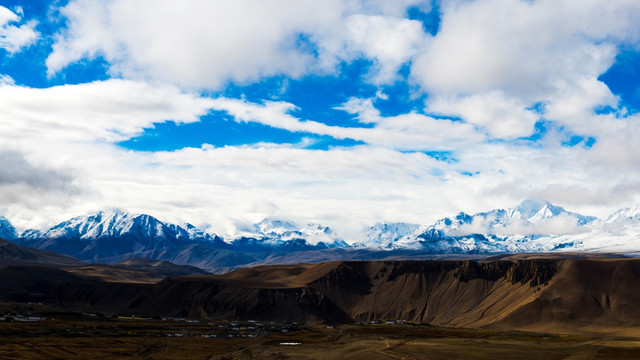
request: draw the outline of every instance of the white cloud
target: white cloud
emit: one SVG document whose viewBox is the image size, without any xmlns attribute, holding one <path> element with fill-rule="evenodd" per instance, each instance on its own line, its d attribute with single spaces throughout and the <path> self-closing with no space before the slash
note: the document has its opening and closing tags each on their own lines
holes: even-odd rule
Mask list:
<svg viewBox="0 0 640 360">
<path fill-rule="evenodd" d="M 0 47 L 10 53 L 14 53 L 19 51 L 23 48 L 35 43 L 39 35 L 35 30 L 37 23 L 33 20 L 19 26 L 14 25 L 14 23 L 19 23 L 23 14 L 21 8 L 18 8 L 15 13 L 7 8 L 0 5 Z"/>
<path fill-rule="evenodd" d="M 22 227 L 40 226 L 90 211 L 113 207 L 152 214 L 168 221 L 190 221 L 223 233 L 237 222 L 254 222 L 267 215 L 297 218 L 358 232 L 362 225 L 383 221 L 429 222 L 462 210 L 472 212 L 512 205 L 525 198 L 539 196 L 577 211 L 601 215 L 638 200 L 640 157 L 638 116 L 594 115 L 594 105 L 616 106 L 618 100 L 597 77 L 610 67 L 621 44 L 638 45 L 638 1 L 444 1 L 441 32 L 434 37 L 425 34 L 419 23 L 404 18 L 413 1 L 208 1 L 123 0 L 105 1 L 73 0 L 61 11 L 69 27 L 57 36 L 46 66 L 52 76 L 71 63 L 102 56 L 109 62 L 110 73 L 124 79 L 38 89 L 15 85 L 9 76 L 0 76 L 0 142 L 9 145 L 19 164 L 7 165 L 21 170 L 20 177 L 5 176 L 6 182 L 0 212 Z M 294 103 L 278 102 L 255 103 L 236 99 L 203 97 L 184 88 L 220 89 L 229 81 L 248 83 L 278 74 L 288 77 L 332 73 L 339 62 L 365 58 L 374 64 L 366 80 L 377 85 L 393 83 L 401 66 L 412 60 L 411 79 L 428 92 L 426 112 L 460 116 L 462 121 L 439 119 L 414 112 L 384 117 L 369 98 L 346 99 L 337 108 L 353 115 L 363 128 L 331 126 L 298 116 Z M 164 121 L 192 123 L 212 109 L 228 112 L 239 122 L 255 122 L 289 131 L 364 141 L 369 145 L 316 151 L 275 144 L 216 148 L 209 146 L 154 153 L 127 151 L 112 144 L 141 134 L 144 129 Z M 525 142 L 490 141 L 528 136 L 540 115 L 580 134 L 598 137 L 593 149 L 561 147 L 562 134 L 550 133 L 535 146 Z M 452 150 L 455 160 L 447 163 L 410 150 Z M 61 174 L 54 188 L 37 188 L 33 180 Z M 2 29 L 17 28 L 18 15 L 5 13 Z M 548 224 L 547 231 L 570 231 L 571 223 Z M 542 115 L 528 109 L 537 102 L 544 103 Z"/>
<path fill-rule="evenodd" d="M 211 105 L 210 99 L 191 94 L 184 93 L 172 86 L 154 86 L 139 82 L 113 79 L 76 85 L 67 85 L 41 89 L 18 86 L 5 82 L 0 85 L 0 137 L 11 143 L 18 143 L 21 139 L 67 141 L 104 141 L 115 142 L 133 137 L 154 124 L 171 120 L 179 123 L 199 121 L 199 117 L 207 113 Z"/>
<path fill-rule="evenodd" d="M 95 1 L 81 0 L 71 2 L 60 11 L 69 19 L 69 29 L 58 37 L 53 52 L 46 61 L 51 75 L 71 63 L 86 57 L 104 56 L 111 64 L 113 72 L 130 77 L 146 77 L 159 79 L 188 86 L 217 88 L 228 79 L 244 82 L 275 74 L 285 74 L 289 76 L 299 76 L 311 62 L 310 55 L 295 48 L 297 35 L 322 23 L 324 19 L 337 16 L 341 9 L 333 4 L 322 6 L 303 1 L 283 1 L 278 5 L 268 1 L 252 1 L 248 2 L 226 1 L 213 2 L 201 1 L 186 1 L 178 3 L 171 1 Z"/>
<path fill-rule="evenodd" d="M 380 16 L 369 16 L 358 14 L 346 18 L 346 27 L 345 46 L 363 54 L 363 57 L 374 61 L 373 67 L 368 74 L 369 80 L 374 84 L 384 84 L 391 83 L 399 77 L 398 72 L 401 66 L 414 56 L 424 40 L 425 36 L 422 26 L 419 22 L 405 19 L 392 18 Z"/>
<path fill-rule="evenodd" d="M 318 135 L 327 135 L 337 139 L 351 139 L 365 142 L 370 145 L 402 150 L 440 150 L 451 149 L 462 144 L 482 141 L 484 137 L 476 132 L 475 128 L 470 124 L 448 120 L 438 119 L 415 113 L 410 113 L 389 117 L 383 117 L 373 105 L 371 99 L 351 99 L 345 104 L 337 108 L 357 115 L 361 122 L 374 124 L 372 128 L 362 127 L 349 127 L 331 126 L 311 120 L 301 120 L 289 113 L 296 108 L 293 104 L 282 102 L 266 102 L 262 104 L 256 104 L 241 100 L 222 98 L 212 100 L 214 109 L 225 111 L 234 117 L 235 121 L 250 122 L 257 122 L 262 124 L 295 132 L 306 132 Z"/>
<path fill-rule="evenodd" d="M 110 64 L 112 73 L 129 77 L 161 80 L 187 87 L 217 89 L 229 81 L 244 83 L 275 75 L 296 77 L 313 72 L 332 72 L 339 59 L 350 60 L 361 53 L 374 59 L 377 67 L 372 77 L 376 83 L 395 78 L 394 70 L 411 55 L 416 42 L 422 31 L 418 22 L 395 18 L 403 15 L 409 5 L 416 1 L 405 1 L 392 4 L 376 1 L 303 1 L 297 0 L 275 1 L 196 1 L 120 0 L 106 1 L 79 0 L 71 2 L 60 11 L 69 23 L 68 29 L 57 36 L 53 51 L 47 60 L 49 75 L 52 76 L 69 64 L 85 58 L 104 57 Z M 311 40 L 314 44 L 301 44 L 301 37 Z M 367 38 L 363 32 L 372 32 L 374 24 L 376 31 Z"/>
<path fill-rule="evenodd" d="M 459 116 L 466 121 L 484 128 L 495 138 L 511 139 L 528 136 L 534 132 L 534 126 L 539 117 L 535 111 L 526 109 L 526 105 L 500 91 L 493 91 L 486 93 L 479 93 L 467 96 L 446 98 L 442 97 L 436 97 L 428 101 L 428 109 L 433 112 L 442 114 Z"/>
<path fill-rule="evenodd" d="M 12 149 L 0 148 L 0 197 L 4 206 L 15 205 L 35 210 L 49 201 L 66 203 L 70 199 L 81 194 L 81 190 L 75 180 L 75 171 L 71 169 L 52 169 L 46 164 L 30 162 L 21 152 Z"/>
<path fill-rule="evenodd" d="M 0 141 L 13 147 L 11 152 L 4 152 L 6 168 L 11 170 L 0 175 L 4 182 L 0 187 L 5 200 L 0 206 L 0 213 L 10 218 L 20 229 L 49 226 L 72 216 L 107 208 L 119 208 L 151 214 L 170 221 L 189 221 L 199 224 L 210 224 L 214 230 L 224 232 L 237 221 L 255 221 L 267 215 L 279 215 L 297 217 L 304 221 L 315 221 L 359 231 L 361 226 L 386 217 L 396 217 L 415 203 L 422 204 L 438 190 L 440 179 L 433 172 L 443 173 L 443 164 L 421 153 L 404 154 L 390 149 L 366 146 L 326 151 L 313 151 L 275 144 L 237 147 L 190 149 L 155 153 L 127 151 L 111 143 L 139 135 L 141 129 L 163 121 L 190 122 L 221 104 L 237 106 L 237 118 L 257 116 L 262 120 L 272 118 L 273 126 L 297 128 L 306 122 L 294 118 L 282 120 L 291 105 L 281 103 L 249 104 L 223 99 L 209 99 L 182 92 L 172 87 L 160 87 L 127 80 L 110 80 L 101 82 L 36 89 L 6 83 L 0 86 Z M 425 214 L 421 206 L 409 215 L 416 221 Z M 432 183 L 434 189 L 424 192 L 425 183 Z M 39 186 L 50 180 L 49 187 Z"/>
<path fill-rule="evenodd" d="M 430 95 L 427 105 L 428 111 L 447 112 L 461 115 L 464 120 L 486 127 L 493 136 L 506 139 L 532 134 L 536 115 L 526 109 L 537 103 L 544 103 L 544 119 L 556 121 L 577 132 L 581 130 L 593 135 L 598 132 L 598 126 L 592 115 L 594 107 L 605 105 L 616 107 L 617 100 L 603 83 L 596 79 L 613 64 L 620 45 L 637 46 L 640 35 L 640 3 L 633 1 L 603 1 L 541 0 L 537 1 L 501 0 L 484 1 L 446 1 L 441 5 L 442 17 L 440 32 L 426 43 L 413 62 L 411 75 Z"/>
<path fill-rule="evenodd" d="M 597 76 L 611 65 L 617 48 L 611 45 L 621 42 L 637 41 L 640 34 L 637 24 L 640 20 L 640 4 L 634 1 L 598 1 L 544 0 L 532 2 L 513 0 L 503 1 L 445 2 L 441 8 L 443 12 L 441 31 L 432 40 L 414 64 L 413 74 L 429 92 L 463 94 L 500 90 L 528 99 L 550 96 L 559 85 L 571 84 L 583 76 Z"/>
<path fill-rule="evenodd" d="M 22 132 L 13 134 L 22 140 L 3 138 L 10 143 L 22 143 L 19 149 L 28 163 L 42 168 L 35 178 L 47 171 L 59 174 L 69 174 L 77 193 L 70 192 L 62 203 L 57 190 L 39 193 L 51 195 L 37 197 L 37 205 L 32 201 L 34 193 L 25 188 L 14 188 L 12 201 L 0 204 L 0 212 L 22 228 L 43 226 L 91 211 L 114 207 L 150 214 L 167 221 L 181 222 L 188 221 L 201 225 L 211 225 L 212 230 L 222 233 L 232 230 L 236 222 L 245 223 L 255 222 L 266 216 L 280 216 L 297 220 L 318 222 L 334 227 L 345 236 L 358 233 L 362 226 L 381 221 L 406 221 L 424 224 L 460 211 L 473 212 L 508 206 L 553 186 L 574 187 L 583 185 L 584 191 L 572 198 L 576 211 L 593 205 L 591 196 L 608 183 L 621 183 L 628 173 L 612 173 L 610 167 L 592 168 L 584 166 L 586 150 L 564 148 L 540 149 L 504 144 L 473 144 L 455 152 L 458 161 L 450 164 L 436 160 L 422 153 L 404 153 L 380 147 L 363 146 L 316 151 L 275 144 L 216 148 L 210 146 L 155 153 L 127 151 L 110 144 L 76 140 L 72 137 L 57 139 L 43 138 L 37 133 Z M 111 115 L 109 108 L 102 108 L 93 113 L 95 126 L 99 128 Z M 151 106 L 140 110 L 139 116 L 169 118 L 170 111 L 159 117 Z M 600 204 L 600 212 L 610 213 L 620 202 Z M 549 200 L 565 205 L 561 195 L 549 193 Z M 460 174 L 462 170 L 481 173 L 473 177 Z M 39 122 L 27 116 L 24 121 L 35 126 Z M 23 104 L 24 108 L 31 108 L 39 99 L 34 97 L 34 104 Z M 629 193 L 628 202 L 636 195 Z"/>
<path fill-rule="evenodd" d="M 560 215 L 545 219 L 535 224 L 523 221 L 513 221 L 503 226 L 492 227 L 492 232 L 502 236 L 514 234 L 525 235 L 562 235 L 583 233 L 589 231 L 589 229 L 578 225 L 577 219 L 567 214 L 560 214 Z"/>
<path fill-rule="evenodd" d="M 251 222 L 270 215 L 324 223 L 348 234 L 358 232 L 362 226 L 380 221 L 403 221 L 426 223 L 462 210 L 471 212 L 509 206 L 531 196 L 540 195 L 561 205 L 572 204 L 571 210 L 605 214 L 637 199 L 638 184 L 628 180 L 636 173 L 639 149 L 631 145 L 639 131 L 625 120 L 612 118 L 610 122 L 618 121 L 590 151 L 581 147 L 567 148 L 553 142 L 542 148 L 532 148 L 525 144 L 485 143 L 472 124 L 432 118 L 412 113 L 389 117 L 381 116 L 370 99 L 351 99 L 340 107 L 373 128 L 342 128 L 300 119 L 290 114 L 293 104 L 275 102 L 260 104 L 225 98 L 212 99 L 182 92 L 173 87 L 161 87 L 125 80 L 110 81 L 36 89 L 7 84 L 0 86 L 0 140 L 18 152 L 26 165 L 20 179 L 41 179 L 48 174 L 71 174 L 54 189 L 29 190 L 29 182 L 16 180 L 4 187 L 12 196 L 0 206 L 0 212 L 21 227 L 39 227 L 87 212 L 114 207 L 152 214 L 168 221 L 188 221 L 211 226 L 214 231 L 227 232 L 238 222 Z M 155 153 L 127 151 L 109 143 L 138 135 L 141 129 L 162 121 L 193 122 L 211 109 L 227 111 L 238 121 L 253 121 L 284 129 L 358 139 L 374 145 L 314 151 L 276 144 L 215 148 L 210 146 Z M 418 152 L 403 153 L 395 149 L 451 149 L 457 161 L 445 163 Z M 622 154 L 607 160 L 607 154 Z M 478 173 L 467 177 L 461 172 Z M 615 140 L 623 132 L 626 137 Z"/>
</svg>

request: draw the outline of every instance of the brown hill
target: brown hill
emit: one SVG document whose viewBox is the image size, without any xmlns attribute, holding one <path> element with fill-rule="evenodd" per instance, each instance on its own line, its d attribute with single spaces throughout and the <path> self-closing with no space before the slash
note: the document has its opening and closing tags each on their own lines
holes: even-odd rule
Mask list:
<svg viewBox="0 0 640 360">
<path fill-rule="evenodd" d="M 121 268 L 143 271 L 161 278 L 172 276 L 200 274 L 208 274 L 207 272 L 197 267 L 188 265 L 178 265 L 167 261 L 143 258 L 131 258 L 115 264 L 114 265 Z"/>
<path fill-rule="evenodd" d="M 51 251 L 42 250 L 18 245 L 9 241 L 0 238 L 0 267 L 18 265 L 42 265 L 65 266 L 75 266 L 85 264 L 77 259 L 70 256 Z"/>
<path fill-rule="evenodd" d="M 113 265 L 98 264 L 94 264 L 72 267 L 65 267 L 64 270 L 80 276 L 98 279 L 107 282 L 138 283 L 156 283 L 169 276 L 174 276 L 198 274 L 208 274 L 203 270 L 193 266 L 183 265 L 178 265 L 165 261 L 140 258 L 132 258 Z"/>
<path fill-rule="evenodd" d="M 408 261 L 332 262 L 309 265 L 267 266 L 239 270 L 223 275 L 199 275 L 170 277 L 154 285 L 120 288 L 121 297 L 104 301 L 103 295 L 111 292 L 102 284 L 84 284 L 57 291 L 55 300 L 71 306 L 108 307 L 113 311 L 115 302 L 123 306 L 117 311 L 154 315 L 200 317 L 228 319 L 252 319 L 343 322 L 394 319 L 428 323 L 444 326 L 528 330 L 545 332 L 600 333 L 640 336 L 640 289 L 634 285 L 640 283 L 640 259 L 599 259 L 543 259 L 484 261 Z"/>
<path fill-rule="evenodd" d="M 55 268 L 39 266 L 7 266 L 0 269 L 0 301 L 37 302 L 43 301 L 49 298 L 49 293 L 56 287 L 70 283 L 81 282 L 86 282 L 87 280 L 65 271 Z"/>
<path fill-rule="evenodd" d="M 111 303 L 111 309 L 117 310 L 129 306 L 119 300 L 138 293 L 144 287 L 136 287 L 135 284 L 151 284 L 159 282 L 168 276 L 195 274 L 207 274 L 202 270 L 192 266 L 177 265 L 164 261 L 141 259 L 131 259 L 115 265 L 87 264 L 72 257 L 55 252 L 25 247 L 0 239 L 0 301 L 39 302 L 52 298 L 55 289 L 67 289 L 90 288 L 93 297 L 84 300 L 81 296 L 72 296 L 74 305 L 79 302 L 84 306 L 96 302 Z M 108 291 L 115 291 L 109 296 Z"/>
<path fill-rule="evenodd" d="M 81 277 L 93 279 L 106 282 L 117 283 L 147 283 L 151 284 L 159 282 L 166 277 L 147 271 L 109 265 L 99 264 L 90 264 L 90 265 L 62 268 L 66 271 Z"/>
<path fill-rule="evenodd" d="M 624 335 L 631 334 L 640 334 L 640 270 L 640 259 L 616 260 L 568 260 L 563 264 L 562 269 L 536 296 L 513 312 L 506 314 L 495 321 L 493 326 L 499 328 L 524 328 L 536 331 L 543 331 L 561 332 L 577 328 L 585 332 L 599 333 L 605 329 Z"/>
</svg>

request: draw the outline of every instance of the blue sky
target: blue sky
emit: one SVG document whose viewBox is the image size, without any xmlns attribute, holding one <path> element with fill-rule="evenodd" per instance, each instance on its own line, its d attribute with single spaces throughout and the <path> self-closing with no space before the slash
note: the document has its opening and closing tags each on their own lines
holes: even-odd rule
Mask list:
<svg viewBox="0 0 640 360">
<path fill-rule="evenodd" d="M 0 165 L 0 213 L 22 228 L 46 226 L 69 217 L 112 207 L 148 213 L 169 221 L 190 221 L 222 233 L 269 216 L 323 223 L 353 234 L 365 225 L 383 221 L 406 221 L 422 224 L 461 210 L 470 212 L 511 206 L 525 198 L 544 198 L 565 207 L 599 215 L 640 202 L 640 153 L 636 139 L 640 132 L 640 5 L 626 1 L 455 1 L 195 1 L 180 3 L 165 1 L 4 1 L 0 8 Z"/>
</svg>

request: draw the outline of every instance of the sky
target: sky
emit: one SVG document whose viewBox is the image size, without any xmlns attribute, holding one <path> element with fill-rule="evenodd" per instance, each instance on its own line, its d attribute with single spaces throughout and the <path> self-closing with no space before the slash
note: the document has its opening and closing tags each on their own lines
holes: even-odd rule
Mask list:
<svg viewBox="0 0 640 360">
<path fill-rule="evenodd" d="M 191 223 L 222 235 L 267 217 L 325 224 L 348 238 L 376 222 L 406 222 L 426 224 L 461 211 L 471 213 L 512 206 L 527 198 L 544 199 L 570 210 L 601 217 L 640 202 L 640 2 L 633 0 L 462 0 L 456 1 L 312 0 L 116 0 L 4 1 L 0 1 L 0 212 L 20 230 L 48 227 L 71 217 L 114 208 L 152 215 L 167 222 Z"/>
</svg>

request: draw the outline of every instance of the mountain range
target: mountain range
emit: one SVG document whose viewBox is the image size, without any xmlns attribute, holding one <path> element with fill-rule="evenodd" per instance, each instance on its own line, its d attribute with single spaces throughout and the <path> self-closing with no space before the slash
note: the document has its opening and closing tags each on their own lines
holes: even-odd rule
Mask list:
<svg viewBox="0 0 640 360">
<path fill-rule="evenodd" d="M 604 220 L 571 212 L 545 201 L 525 200 L 514 208 L 493 210 L 472 215 L 462 212 L 427 225 L 403 223 L 382 223 L 363 230 L 361 237 L 347 242 L 328 227 L 317 224 L 299 225 L 292 221 L 270 218 L 242 229 L 236 234 L 223 238 L 200 229 L 190 224 L 180 225 L 165 223 L 149 215 L 115 211 L 101 212 L 64 221 L 45 231 L 29 230 L 19 234 L 6 218 L 0 216 L 0 237 L 18 244 L 38 249 L 54 251 L 94 263 L 115 263 L 132 258 L 145 258 L 170 261 L 177 264 L 197 266 L 211 271 L 224 271 L 239 267 L 263 264 L 310 262 L 344 259 L 360 259 L 364 260 L 432 255 L 437 254 L 482 255 L 509 253 L 562 251 L 567 252 L 586 251 L 597 252 L 640 253 L 640 207 L 621 209 Z"/>
<path fill-rule="evenodd" d="M 366 234 L 377 234 L 365 238 L 361 246 L 376 246 L 380 248 L 425 250 L 435 254 L 473 254 L 569 251 L 585 251 L 631 253 L 640 253 L 640 206 L 618 210 L 605 220 L 568 211 L 547 201 L 537 200 L 525 200 L 513 208 L 492 210 L 471 215 L 463 212 L 451 217 L 445 217 L 432 224 L 419 226 L 411 233 L 400 236 L 409 226 L 405 224 L 398 230 L 398 226 L 378 226 L 371 229 L 385 229 L 385 231 L 370 231 Z"/>
<path fill-rule="evenodd" d="M 640 259 L 587 253 L 579 254 L 558 253 L 499 255 L 479 261 L 463 260 L 330 261 L 306 264 L 258 266 L 238 269 L 222 274 L 209 274 L 195 267 L 148 259 L 134 258 L 112 264 L 90 264 L 50 251 L 25 247 L 0 239 L 0 300 L 17 309 L 26 303 L 30 312 L 41 311 L 51 314 L 52 308 L 70 315 L 82 311 L 86 316 L 99 317 L 118 314 L 129 314 L 133 317 L 179 318 L 258 322 L 266 321 L 340 324 L 357 322 L 426 324 L 451 328 L 484 328 L 502 330 L 516 330 L 548 334 L 555 333 L 637 337 L 640 333 L 639 288 L 630 285 L 640 281 Z"/>
</svg>

